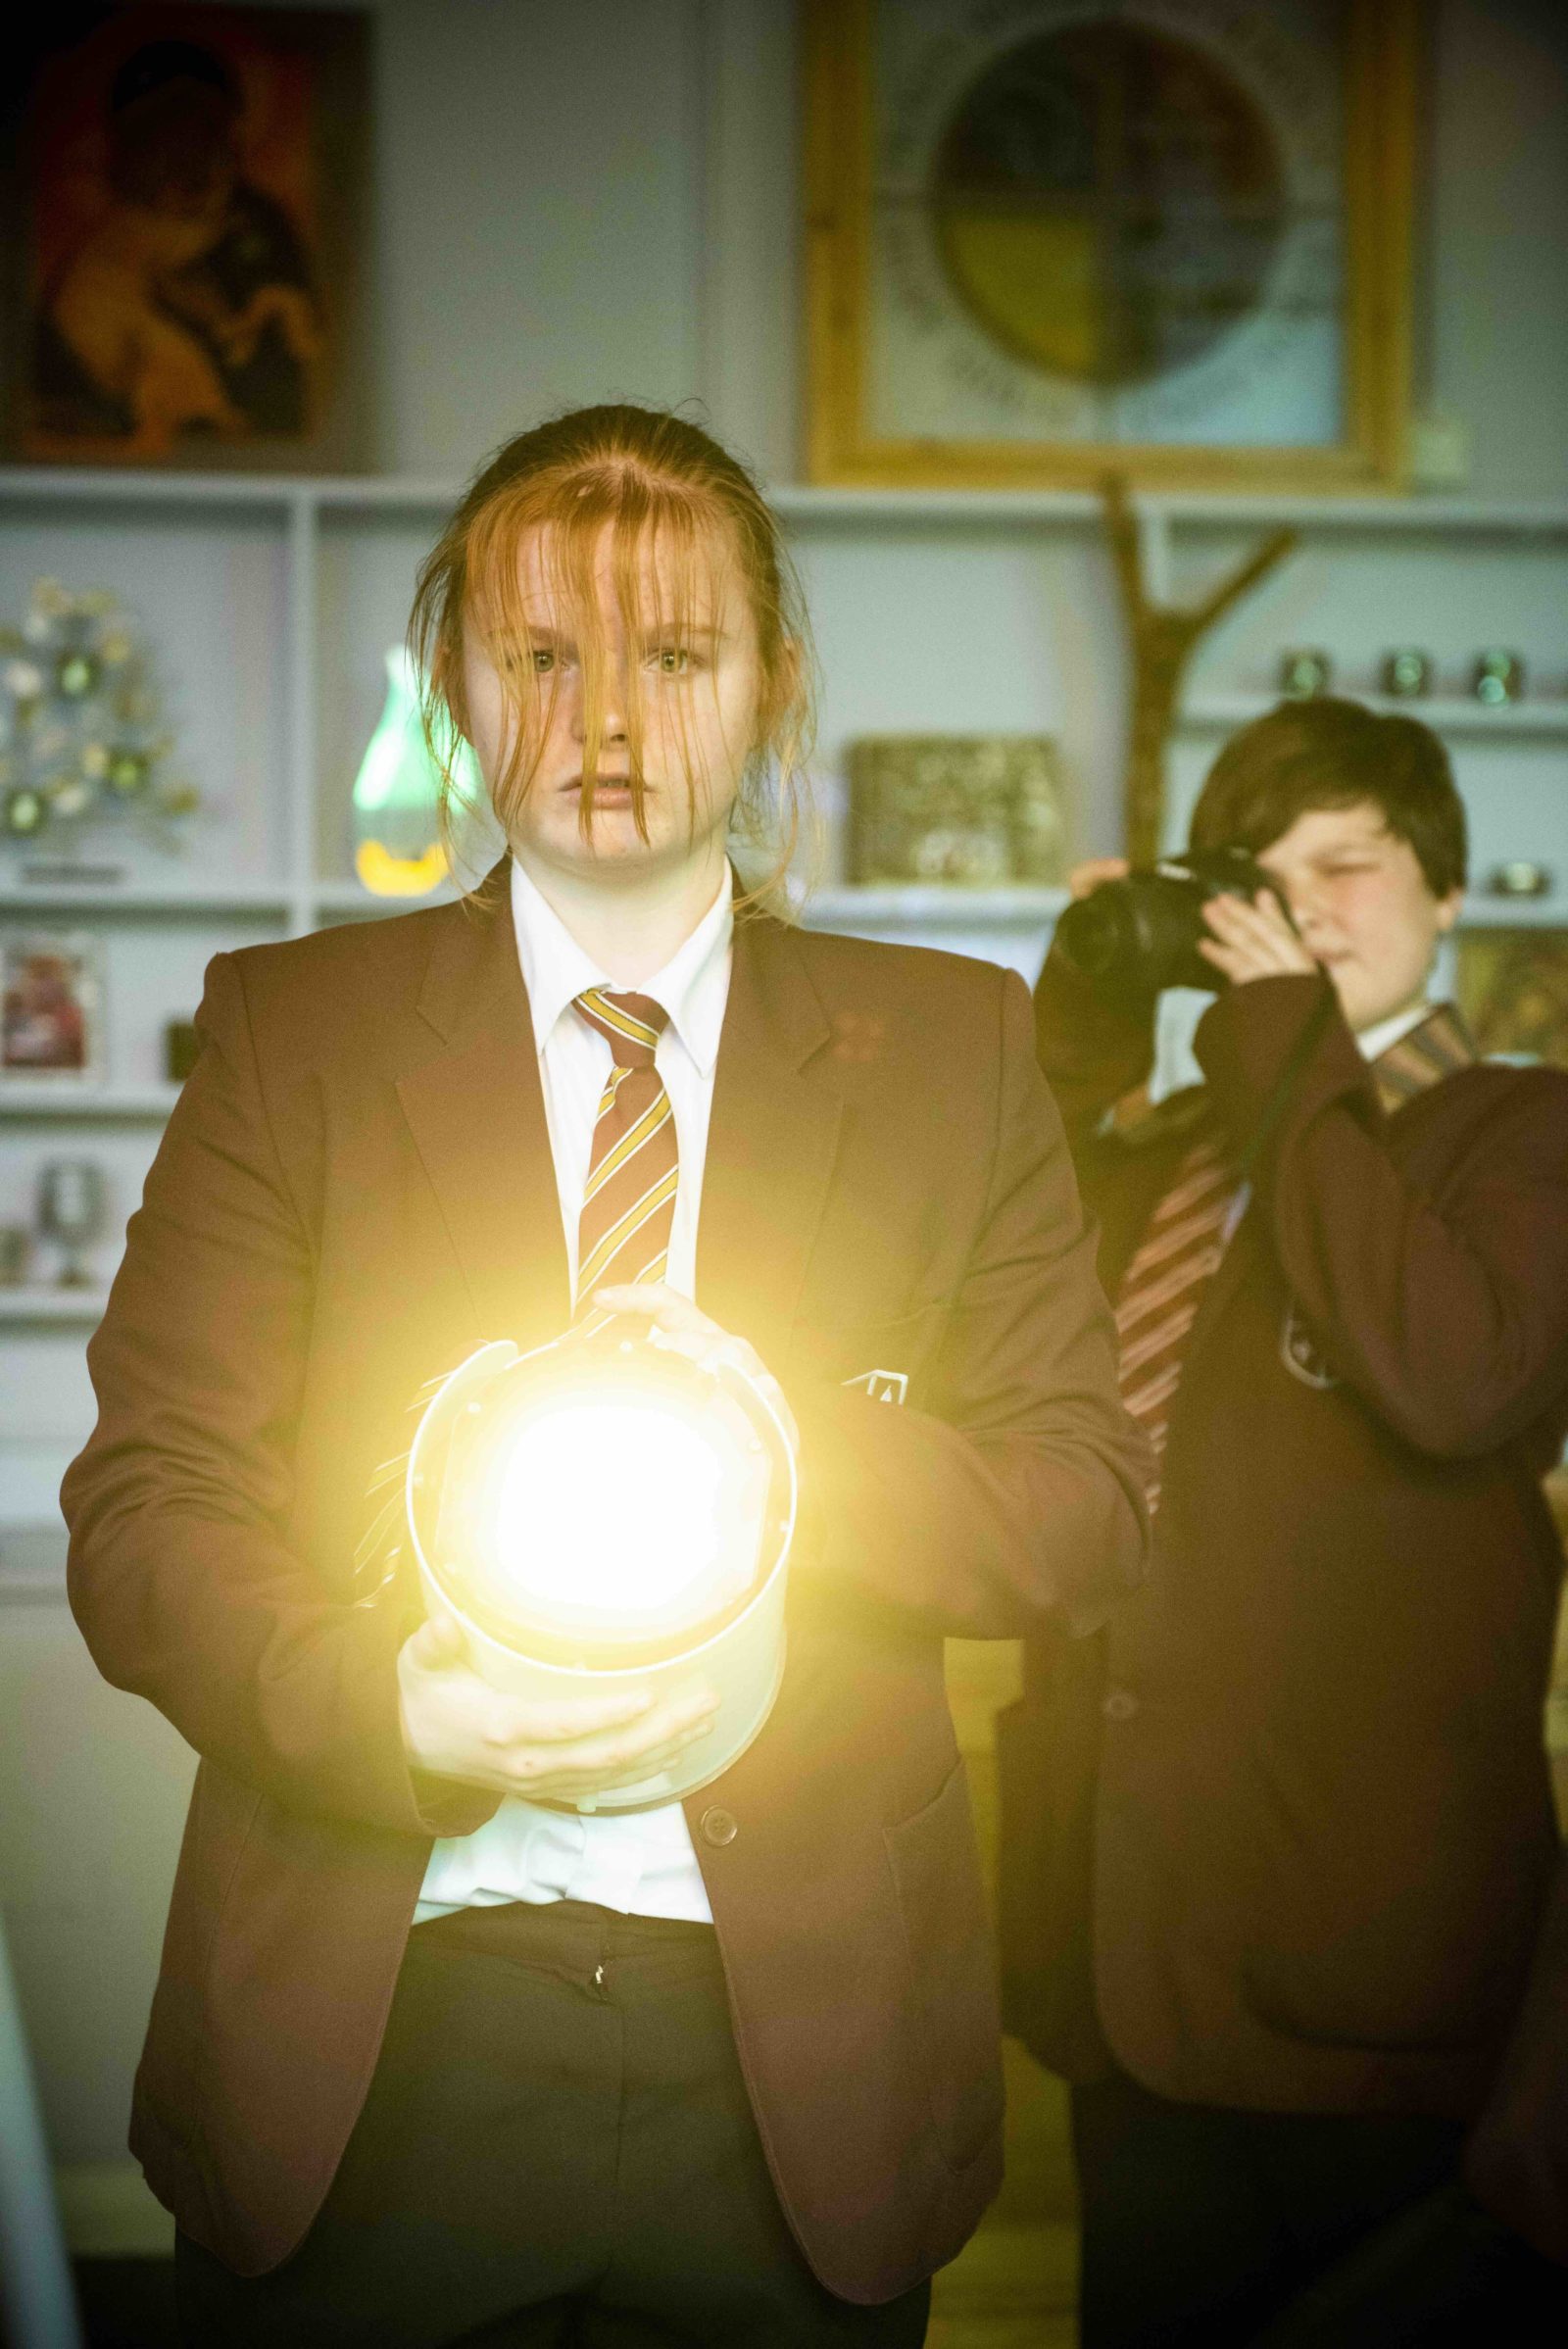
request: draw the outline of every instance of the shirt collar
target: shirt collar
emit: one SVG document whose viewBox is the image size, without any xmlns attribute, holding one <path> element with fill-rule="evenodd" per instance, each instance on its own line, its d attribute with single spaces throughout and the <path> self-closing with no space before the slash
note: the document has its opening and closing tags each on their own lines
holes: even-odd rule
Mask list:
<svg viewBox="0 0 1568 2349">
<path fill-rule="evenodd" d="M 706 1077 L 716 1060 L 727 998 L 733 923 L 733 878 L 727 862 L 710 907 L 663 968 L 635 989 L 662 1004 L 689 1056 Z M 528 999 L 536 1049 L 541 1054 L 560 1020 L 582 991 L 593 986 L 612 988 L 614 983 L 572 935 L 514 857 L 511 864 L 511 901 L 520 967 Z"/>
<path fill-rule="evenodd" d="M 1354 1041 L 1363 1058 L 1370 1063 L 1377 1059 L 1396 1042 L 1431 1016 L 1432 1005 L 1424 1000 L 1355 1034 Z"/>
</svg>

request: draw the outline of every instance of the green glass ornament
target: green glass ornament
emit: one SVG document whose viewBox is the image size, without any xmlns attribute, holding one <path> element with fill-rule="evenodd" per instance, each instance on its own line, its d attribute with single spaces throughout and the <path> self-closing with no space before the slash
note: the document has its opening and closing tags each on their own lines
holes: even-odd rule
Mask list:
<svg viewBox="0 0 1568 2349">
<path fill-rule="evenodd" d="M 381 896 L 420 896 L 435 888 L 447 876 L 448 864 L 438 814 L 441 773 L 425 739 L 420 710 L 418 675 L 407 652 L 400 647 L 386 654 L 387 694 L 381 714 L 362 760 L 352 793 L 355 871 L 368 890 Z M 477 788 L 477 771 L 466 745 L 459 745 L 453 775 L 465 797 Z"/>
</svg>

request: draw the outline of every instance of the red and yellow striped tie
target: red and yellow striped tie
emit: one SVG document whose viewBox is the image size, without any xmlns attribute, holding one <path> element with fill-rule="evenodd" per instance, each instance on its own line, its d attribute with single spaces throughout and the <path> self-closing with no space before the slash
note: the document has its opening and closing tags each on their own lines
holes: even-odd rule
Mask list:
<svg viewBox="0 0 1568 2349">
<path fill-rule="evenodd" d="M 678 1180 L 677 1135 L 669 1097 L 655 1064 L 656 1046 L 669 1015 L 649 996 L 595 988 L 575 998 L 574 1007 L 587 1024 L 611 1043 L 613 1064 L 598 1108 L 579 1228 L 577 1294 L 578 1318 L 588 1313 L 592 1292 L 605 1285 L 661 1281 L 665 1275 Z"/>
<path fill-rule="evenodd" d="M 1119 1341 L 1119 1374 L 1123 1405 L 1147 1434 L 1154 1455 L 1153 1476 L 1147 1494 L 1152 1511 L 1157 1505 L 1170 1408 L 1180 1379 L 1187 1344 L 1205 1289 L 1223 1254 L 1239 1184 L 1235 1163 L 1211 1137 L 1196 1141 L 1180 1163 L 1174 1181 L 1159 1201 L 1124 1276 L 1115 1312 Z"/>
</svg>

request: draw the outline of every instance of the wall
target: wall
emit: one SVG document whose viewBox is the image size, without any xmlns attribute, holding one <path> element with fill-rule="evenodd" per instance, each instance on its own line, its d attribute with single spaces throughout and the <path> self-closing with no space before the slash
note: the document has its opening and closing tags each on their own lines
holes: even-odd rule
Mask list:
<svg viewBox="0 0 1568 2349">
<path fill-rule="evenodd" d="M 379 0 L 381 465 L 392 470 L 457 476 L 517 422 L 560 404 L 615 395 L 706 400 L 715 422 L 778 480 L 795 477 L 799 390 L 794 226 L 797 197 L 792 0 Z M 1568 14 L 1552 0 L 1436 0 L 1433 28 L 1418 343 L 1422 401 L 1461 423 L 1472 451 L 1468 487 L 1479 496 L 1568 495 L 1568 145 L 1559 132 L 1568 99 Z"/>
<path fill-rule="evenodd" d="M 375 318 L 379 468 L 454 480 L 516 424 L 560 405 L 614 396 L 706 402 L 714 425 L 777 480 L 795 474 L 798 402 L 793 10 L 781 0 L 379 0 L 376 99 Z M 39 2063 L 48 2126 L 80 2206 L 82 2239 L 109 2242 L 132 2206 L 94 2200 L 122 2150 L 128 2092 L 190 1768 L 180 1743 L 149 1710 L 99 1684 L 59 1602 L 8 1604 L 0 1615 L 0 1881 Z M 1548 0 L 1440 0 L 1436 15 L 1421 278 L 1421 397 L 1463 427 L 1478 496 L 1568 497 L 1568 14 Z M 903 537 L 900 597 L 871 592 L 877 565 L 848 539 L 817 542 L 810 561 L 828 679 L 828 738 L 872 725 L 1060 724 L 1085 786 L 1090 844 L 1111 839 L 1120 654 L 1102 563 L 1086 549 L 1076 580 L 1020 542 L 1004 567 L 975 565 L 964 533 Z M 963 631 L 1004 657 L 1010 700 L 976 707 Z"/>
</svg>

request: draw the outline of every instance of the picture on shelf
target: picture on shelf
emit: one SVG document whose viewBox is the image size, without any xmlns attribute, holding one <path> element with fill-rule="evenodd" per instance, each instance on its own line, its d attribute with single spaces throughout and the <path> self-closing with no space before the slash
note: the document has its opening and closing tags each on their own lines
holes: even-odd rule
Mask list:
<svg viewBox="0 0 1568 2349">
<path fill-rule="evenodd" d="M 972 887 L 1060 884 L 1070 863 L 1067 797 L 1056 743 L 1045 736 L 875 736 L 850 744 L 851 879 L 858 883 L 936 883 Z"/>
<path fill-rule="evenodd" d="M 1459 1005 L 1484 1055 L 1538 1061 L 1568 1070 L 1568 929 L 1490 927 L 1465 930 L 1458 940 L 1457 991 Z"/>
<path fill-rule="evenodd" d="M 83 934 L 29 931 L 0 931 L 0 1082 L 7 1084 L 58 1083 L 87 1085 L 102 1083 L 105 1073 L 101 957 L 97 941 Z"/>
<path fill-rule="evenodd" d="M 22 256 L 22 318 L 11 320 L 10 446 L 24 457 L 116 462 L 353 464 L 358 450 L 355 263 L 361 243 L 368 79 L 368 22 L 359 12 L 178 5 L 74 9 L 42 17 L 24 54 L 14 246 Z"/>
</svg>

